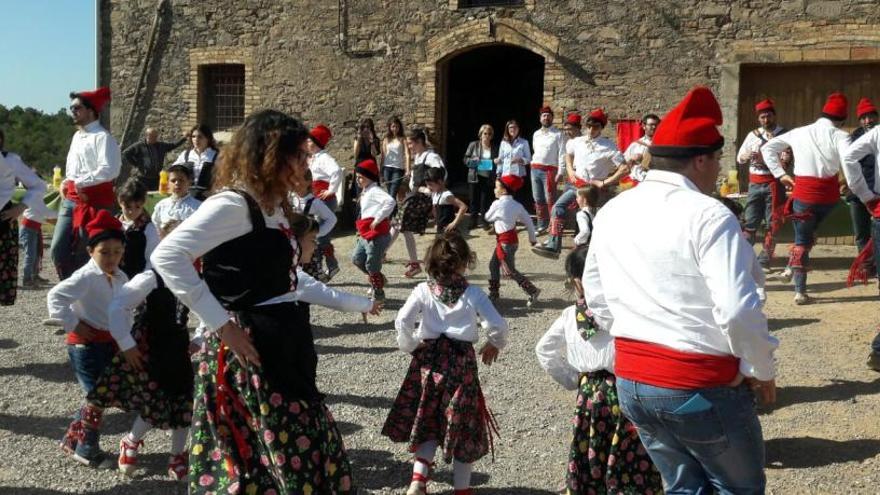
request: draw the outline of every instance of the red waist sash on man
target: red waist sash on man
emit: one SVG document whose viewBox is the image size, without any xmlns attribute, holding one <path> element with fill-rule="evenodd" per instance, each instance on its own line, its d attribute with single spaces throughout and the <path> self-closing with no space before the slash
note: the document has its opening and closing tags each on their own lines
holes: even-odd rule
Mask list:
<svg viewBox="0 0 880 495">
<path fill-rule="evenodd" d="M 495 253 L 499 261 L 503 261 L 506 256 L 501 245 L 507 244 L 508 245 L 518 245 L 518 235 L 516 227 L 505 232 L 496 234 L 496 248 Z"/>
<path fill-rule="evenodd" d="M 312 192 L 317 198 L 325 191 L 329 190 L 330 184 L 328 181 L 320 180 L 312 180 Z M 335 191 L 331 191 L 331 196 L 335 198 Z"/>
<path fill-rule="evenodd" d="M 538 163 L 532 163 L 531 168 L 535 170 L 541 170 L 546 172 L 545 180 L 546 184 L 546 189 L 550 191 L 554 190 L 556 183 L 556 176 L 558 169 L 558 165 L 546 165 Z"/>
<path fill-rule="evenodd" d="M 381 235 L 388 234 L 390 231 L 390 223 L 387 218 L 383 220 L 377 225 L 375 229 L 370 228 L 374 219 L 373 217 L 369 217 L 356 220 L 356 227 L 358 232 L 362 238 L 369 241 Z"/>
<path fill-rule="evenodd" d="M 829 205 L 836 204 L 840 198 L 840 188 L 837 176 L 833 176 L 824 178 L 805 176 L 796 176 L 795 181 L 795 186 L 792 195 L 793 198 L 806 203 L 820 205 Z"/>
<path fill-rule="evenodd" d="M 630 380 L 658 387 L 685 390 L 724 386 L 730 383 L 736 378 L 739 368 L 739 358 L 729 355 L 714 355 L 680 351 L 658 344 L 619 337 L 615 337 L 615 375 Z"/>
<path fill-rule="evenodd" d="M 75 203 L 72 218 L 72 228 L 75 240 L 81 228 L 88 224 L 96 214 L 96 208 L 112 208 L 116 200 L 112 182 L 105 182 L 93 186 L 83 187 L 82 192 L 86 197 L 85 201 L 79 196 L 74 181 L 69 181 L 65 183 L 64 196 Z"/>
<path fill-rule="evenodd" d="M 94 329 L 94 336 L 90 338 L 85 338 L 72 331 L 66 334 L 65 342 L 69 345 L 82 345 L 104 343 L 110 343 L 115 342 L 110 332 L 106 330 Z"/>
<path fill-rule="evenodd" d="M 40 231 L 42 224 L 39 222 L 26 218 L 22 218 L 19 225 L 23 228 L 27 228 L 33 230 Z"/>
</svg>

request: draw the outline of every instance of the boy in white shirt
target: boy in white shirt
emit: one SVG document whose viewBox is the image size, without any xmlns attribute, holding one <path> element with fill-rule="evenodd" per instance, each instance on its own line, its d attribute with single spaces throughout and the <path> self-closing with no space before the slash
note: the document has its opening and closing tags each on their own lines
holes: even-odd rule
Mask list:
<svg viewBox="0 0 880 495">
<path fill-rule="evenodd" d="M 202 203 L 190 194 L 190 189 L 193 179 L 193 169 L 186 163 L 172 164 L 168 169 L 168 178 L 170 197 L 160 200 L 153 209 L 152 221 L 158 229 L 163 229 L 166 223 L 172 220 L 183 221 L 194 213 Z"/>
<path fill-rule="evenodd" d="M 356 179 L 361 190 L 360 201 L 360 218 L 356 222 L 358 236 L 352 258 L 352 263 L 368 276 L 373 299 L 377 301 L 384 301 L 384 292 L 385 278 L 381 271 L 383 259 L 390 241 L 390 223 L 389 218 L 396 204 L 393 198 L 383 189 L 378 185 L 379 179 L 379 173 L 378 166 L 374 160 L 367 159 L 355 165 Z"/>
<path fill-rule="evenodd" d="M 576 200 L 579 208 L 576 217 L 578 228 L 578 232 L 574 238 L 574 242 L 575 246 L 588 245 L 592 234 L 592 229 L 593 219 L 598 207 L 598 203 L 599 189 L 591 185 L 587 185 L 578 188 Z"/>
</svg>

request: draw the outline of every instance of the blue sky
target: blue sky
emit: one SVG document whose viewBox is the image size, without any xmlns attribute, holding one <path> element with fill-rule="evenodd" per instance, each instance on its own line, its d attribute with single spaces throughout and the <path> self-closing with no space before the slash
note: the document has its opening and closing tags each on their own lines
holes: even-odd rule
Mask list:
<svg viewBox="0 0 880 495">
<path fill-rule="evenodd" d="M 69 105 L 68 95 L 71 90 L 93 89 L 96 82 L 96 55 L 95 0 L 0 0 L 0 17 L 2 24 L 0 31 L 0 104 L 9 107 L 16 106 L 31 107 L 52 113 Z"/>
</svg>

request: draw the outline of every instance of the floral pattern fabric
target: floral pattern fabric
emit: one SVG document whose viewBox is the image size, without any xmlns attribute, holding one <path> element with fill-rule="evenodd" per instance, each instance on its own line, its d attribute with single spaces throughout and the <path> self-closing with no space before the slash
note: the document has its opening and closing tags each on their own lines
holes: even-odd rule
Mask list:
<svg viewBox="0 0 880 495">
<path fill-rule="evenodd" d="M 495 429 L 494 420 L 487 408 L 480 385 L 475 354 L 472 344 L 443 337 L 427 341 L 413 353 L 413 358 L 401 388 L 383 427 L 382 434 L 397 442 L 409 442 L 409 450 L 414 453 L 420 445 L 427 441 L 435 441 L 443 447 L 444 460 L 448 463 L 454 459 L 465 464 L 474 462 L 487 454 L 491 447 L 491 429 Z"/>
<path fill-rule="evenodd" d="M 403 204 L 403 211 L 401 217 L 401 231 L 421 234 L 425 233 L 429 219 L 433 206 L 430 196 L 424 193 L 416 192 L 407 198 Z"/>
<path fill-rule="evenodd" d="M 469 284 L 466 278 L 460 275 L 454 275 L 448 283 L 442 286 L 438 281 L 428 280 L 428 286 L 434 298 L 450 307 L 454 306 L 467 289 Z"/>
<path fill-rule="evenodd" d="M 635 426 L 623 416 L 619 407 L 615 376 L 605 371 L 598 371 L 582 375 L 578 392 L 573 424 L 573 434 L 566 477 L 567 495 L 641 494 L 650 495 L 663 493 L 661 477 L 640 440 Z"/>
<path fill-rule="evenodd" d="M 18 224 L 16 220 L 10 221 L 0 221 L 0 306 L 9 306 L 14 304 L 17 296 L 18 260 L 19 255 L 18 248 Z M 11 201 L 3 210 L 11 208 Z"/>
<path fill-rule="evenodd" d="M 575 311 L 577 328 L 580 335 L 584 340 L 588 340 L 598 332 L 598 326 L 595 321 L 592 313 L 585 303 L 577 302 Z"/>
</svg>

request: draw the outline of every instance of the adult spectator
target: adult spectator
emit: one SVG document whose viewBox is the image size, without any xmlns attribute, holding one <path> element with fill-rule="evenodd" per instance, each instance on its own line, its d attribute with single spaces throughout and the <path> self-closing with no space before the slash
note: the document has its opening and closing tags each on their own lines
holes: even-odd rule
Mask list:
<svg viewBox="0 0 880 495">
<path fill-rule="evenodd" d="M 150 191 L 158 190 L 160 172 L 164 164 L 167 153 L 177 148 L 185 143 L 190 134 L 185 135 L 176 142 L 163 142 L 158 140 L 158 132 L 153 128 L 146 128 L 143 140 L 132 145 L 122 152 L 123 165 L 132 171 L 126 170 L 120 174 L 120 179 L 129 172 Z"/>
<path fill-rule="evenodd" d="M 470 213 L 471 219 L 470 228 L 487 225 L 483 216 L 488 211 L 489 207 L 494 200 L 495 174 L 494 169 L 494 161 L 498 156 L 499 149 L 498 145 L 493 143 L 494 133 L 493 126 L 484 123 L 478 130 L 478 139 L 469 143 L 464 158 L 464 163 L 468 169 L 467 179 L 470 193 Z"/>
<path fill-rule="evenodd" d="M 402 122 L 398 117 L 394 116 L 388 120 L 386 134 L 381 143 L 381 154 L 382 176 L 387 192 L 396 200 L 398 191 L 405 176 L 410 175 L 411 161 L 409 149 L 406 145 Z"/>
<path fill-rule="evenodd" d="M 354 166 L 365 160 L 370 159 L 378 162 L 381 155 L 381 142 L 378 137 L 375 128 L 374 121 L 370 118 L 363 118 L 359 124 L 358 129 L 358 133 L 353 143 Z M 355 218 L 359 213 L 359 204 L 357 201 L 360 191 L 356 180 L 352 180 L 350 193 L 355 207 Z"/>
<path fill-rule="evenodd" d="M 191 194 L 202 202 L 211 188 L 213 179 L 213 171 L 219 152 L 216 140 L 210 127 L 205 124 L 199 124 L 192 127 L 188 135 L 191 141 L 191 147 L 181 153 L 172 165 L 187 164 L 192 168 L 194 180 L 191 189 Z"/>
<path fill-rule="evenodd" d="M 549 206 L 555 202 L 560 166 L 564 166 L 565 146 L 565 135 L 553 125 L 553 112 L 549 106 L 545 106 L 540 109 L 540 121 L 541 127 L 533 135 L 532 146 L 534 151 L 531 161 L 531 183 L 537 221 L 537 230 L 539 235 L 546 232 L 549 226 L 550 217 Z"/>
<path fill-rule="evenodd" d="M 652 142 L 653 136 L 660 122 L 660 118 L 654 114 L 646 114 L 641 120 L 640 124 L 644 133 L 642 137 L 630 143 L 624 153 L 624 158 L 627 164 L 630 168 L 630 178 L 637 182 L 643 181 L 647 172 L 647 168 L 645 165 L 645 157 L 649 156 L 648 149 Z"/>
<path fill-rule="evenodd" d="M 854 192 L 848 190 L 846 199 L 850 212 L 856 245 L 860 253 L 872 237 L 871 233 L 872 217 L 865 205 Z M 851 133 L 849 141 L 854 142 L 873 128 L 878 120 L 878 113 L 877 109 L 869 98 L 863 97 L 859 102 L 856 109 L 860 126 Z M 875 182 L 876 160 L 874 154 L 869 153 L 860 159 L 861 173 L 869 189 L 874 189 Z"/>
</svg>

